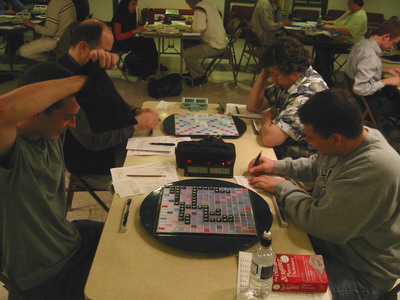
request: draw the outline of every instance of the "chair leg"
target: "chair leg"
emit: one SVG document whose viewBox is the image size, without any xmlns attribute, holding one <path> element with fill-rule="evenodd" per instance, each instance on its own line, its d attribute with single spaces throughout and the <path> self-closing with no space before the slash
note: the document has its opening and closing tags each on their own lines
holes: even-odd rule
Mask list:
<svg viewBox="0 0 400 300">
<path fill-rule="evenodd" d="M 82 183 L 82 185 L 86 190 L 98 203 L 107 213 L 109 210 L 109 209 L 105 204 L 97 195 L 93 190 L 86 182 L 86 181 L 82 179 L 79 175 L 76 175 L 77 181 L 78 179 L 81 185 Z"/>
<path fill-rule="evenodd" d="M 122 55 L 124 54 L 118 54 L 118 59 L 117 68 L 118 68 L 125 79 L 125 81 L 126 79 L 129 83 L 130 81 L 126 73 L 127 72 L 123 70 L 123 67 L 125 63 L 125 60 L 124 62 Z M 121 61 L 122 63 L 122 68 L 121 65 Z"/>
</svg>

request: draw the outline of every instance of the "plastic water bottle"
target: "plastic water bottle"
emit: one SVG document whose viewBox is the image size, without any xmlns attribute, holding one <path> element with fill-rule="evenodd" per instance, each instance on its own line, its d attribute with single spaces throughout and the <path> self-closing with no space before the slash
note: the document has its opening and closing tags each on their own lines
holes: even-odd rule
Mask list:
<svg viewBox="0 0 400 300">
<path fill-rule="evenodd" d="M 275 258 L 275 253 L 271 245 L 272 240 L 270 232 L 264 232 L 261 239 L 259 246 L 255 249 L 252 255 L 252 262 L 249 286 L 245 294 L 247 299 L 264 299 L 271 293 L 273 280 L 273 270 Z"/>
</svg>

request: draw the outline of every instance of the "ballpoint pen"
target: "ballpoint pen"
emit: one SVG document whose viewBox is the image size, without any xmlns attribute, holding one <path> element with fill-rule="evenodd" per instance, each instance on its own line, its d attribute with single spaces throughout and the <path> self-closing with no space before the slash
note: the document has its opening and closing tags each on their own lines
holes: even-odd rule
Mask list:
<svg viewBox="0 0 400 300">
<path fill-rule="evenodd" d="M 235 106 L 235 108 L 238 114 L 240 114 L 240 110 L 239 110 L 238 106 Z"/>
<path fill-rule="evenodd" d="M 129 174 L 125 176 L 129 177 L 166 177 L 166 175 L 154 174 Z"/>
</svg>

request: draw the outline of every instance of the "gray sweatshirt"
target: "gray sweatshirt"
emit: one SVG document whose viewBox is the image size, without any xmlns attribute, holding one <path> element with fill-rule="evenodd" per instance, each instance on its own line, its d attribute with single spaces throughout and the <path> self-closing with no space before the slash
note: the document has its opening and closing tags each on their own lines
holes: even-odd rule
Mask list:
<svg viewBox="0 0 400 300">
<path fill-rule="evenodd" d="M 328 156 L 317 154 L 307 158 L 301 158 L 297 160 L 286 159 L 275 162 L 275 174 L 284 175 L 304 182 L 316 182 L 311 196 L 306 192 L 288 181 L 284 181 L 277 186 L 276 193 L 287 214 L 303 231 L 322 240 L 326 255 L 332 256 L 352 268 L 361 272 L 365 279 L 378 289 L 389 290 L 400 276 L 400 157 L 386 141 L 379 131 L 367 127 L 368 134 L 360 147 L 347 156 Z"/>
</svg>

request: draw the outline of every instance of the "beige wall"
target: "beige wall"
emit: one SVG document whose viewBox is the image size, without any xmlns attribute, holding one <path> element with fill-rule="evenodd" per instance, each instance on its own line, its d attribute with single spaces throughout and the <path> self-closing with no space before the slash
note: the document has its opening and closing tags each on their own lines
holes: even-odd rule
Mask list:
<svg viewBox="0 0 400 300">
<path fill-rule="evenodd" d="M 94 17 L 106 21 L 110 21 L 113 15 L 112 8 L 112 0 L 89 0 L 91 11 Z M 189 8 L 185 1 L 186 0 L 139 0 L 138 5 L 139 11 L 143 8 L 147 7 L 151 8 L 174 8 L 187 9 Z M 223 15 L 224 11 L 224 6 L 225 0 L 211 0 L 217 7 Z"/>
</svg>

